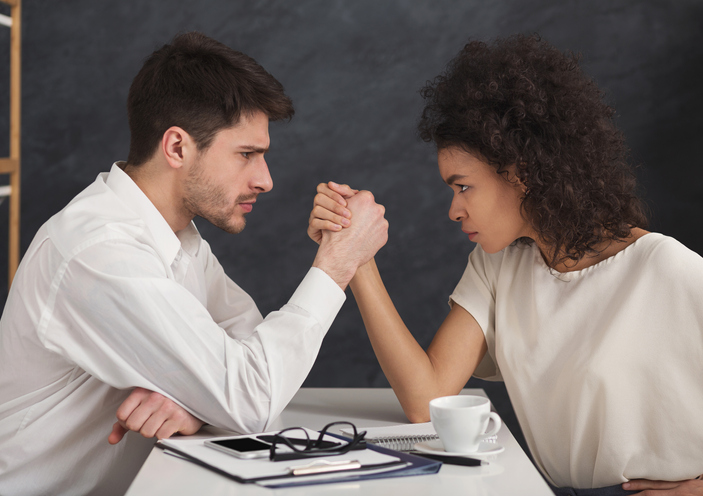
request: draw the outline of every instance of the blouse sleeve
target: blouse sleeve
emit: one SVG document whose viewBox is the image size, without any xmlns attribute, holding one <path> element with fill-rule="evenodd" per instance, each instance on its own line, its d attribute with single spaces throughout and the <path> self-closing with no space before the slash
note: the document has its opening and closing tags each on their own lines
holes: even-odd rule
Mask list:
<svg viewBox="0 0 703 496">
<path fill-rule="evenodd" d="M 495 328 L 495 303 L 497 274 L 502 254 L 491 255 L 486 254 L 478 244 L 470 255 L 464 274 L 449 298 L 450 307 L 456 304 L 462 307 L 474 317 L 485 335 L 488 351 L 474 372 L 474 376 L 487 380 L 499 381 L 503 380 L 496 361 Z"/>
</svg>

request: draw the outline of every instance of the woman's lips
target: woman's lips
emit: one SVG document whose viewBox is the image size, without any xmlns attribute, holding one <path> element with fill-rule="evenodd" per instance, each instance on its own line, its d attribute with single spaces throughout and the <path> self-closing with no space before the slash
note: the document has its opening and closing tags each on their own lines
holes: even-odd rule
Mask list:
<svg viewBox="0 0 703 496">
<path fill-rule="evenodd" d="M 462 231 L 468 235 L 470 241 L 474 241 L 473 240 L 478 233 L 470 231 L 462 230 Z"/>
</svg>

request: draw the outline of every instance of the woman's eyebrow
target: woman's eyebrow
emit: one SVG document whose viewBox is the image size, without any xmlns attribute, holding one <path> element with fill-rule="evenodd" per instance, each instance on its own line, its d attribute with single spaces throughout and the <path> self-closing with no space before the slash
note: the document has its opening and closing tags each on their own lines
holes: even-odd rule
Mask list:
<svg viewBox="0 0 703 496">
<path fill-rule="evenodd" d="M 447 178 L 445 182 L 450 186 L 454 184 L 457 180 L 460 180 L 468 176 L 457 174 L 453 174 Z"/>
</svg>

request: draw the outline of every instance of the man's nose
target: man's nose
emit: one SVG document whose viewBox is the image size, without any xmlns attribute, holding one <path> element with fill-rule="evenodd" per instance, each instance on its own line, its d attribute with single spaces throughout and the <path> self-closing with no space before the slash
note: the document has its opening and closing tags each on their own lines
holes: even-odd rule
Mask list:
<svg viewBox="0 0 703 496">
<path fill-rule="evenodd" d="M 262 192 L 267 192 L 271 190 L 273 186 L 273 183 L 268 166 L 264 158 L 262 156 L 257 164 L 255 172 L 251 180 L 251 187 Z"/>
</svg>

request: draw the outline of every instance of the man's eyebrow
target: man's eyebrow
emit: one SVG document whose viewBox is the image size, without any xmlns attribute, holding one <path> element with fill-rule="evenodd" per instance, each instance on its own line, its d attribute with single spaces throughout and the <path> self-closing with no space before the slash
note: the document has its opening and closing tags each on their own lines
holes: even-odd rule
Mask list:
<svg viewBox="0 0 703 496">
<path fill-rule="evenodd" d="M 455 174 L 453 174 L 447 178 L 445 182 L 450 186 L 452 185 L 458 180 L 462 179 L 466 177 L 465 175 Z"/>
<path fill-rule="evenodd" d="M 256 153 L 264 153 L 268 152 L 269 148 L 262 148 L 257 146 L 251 145 L 243 145 L 239 147 L 238 146 L 239 151 L 253 152 Z"/>
</svg>

